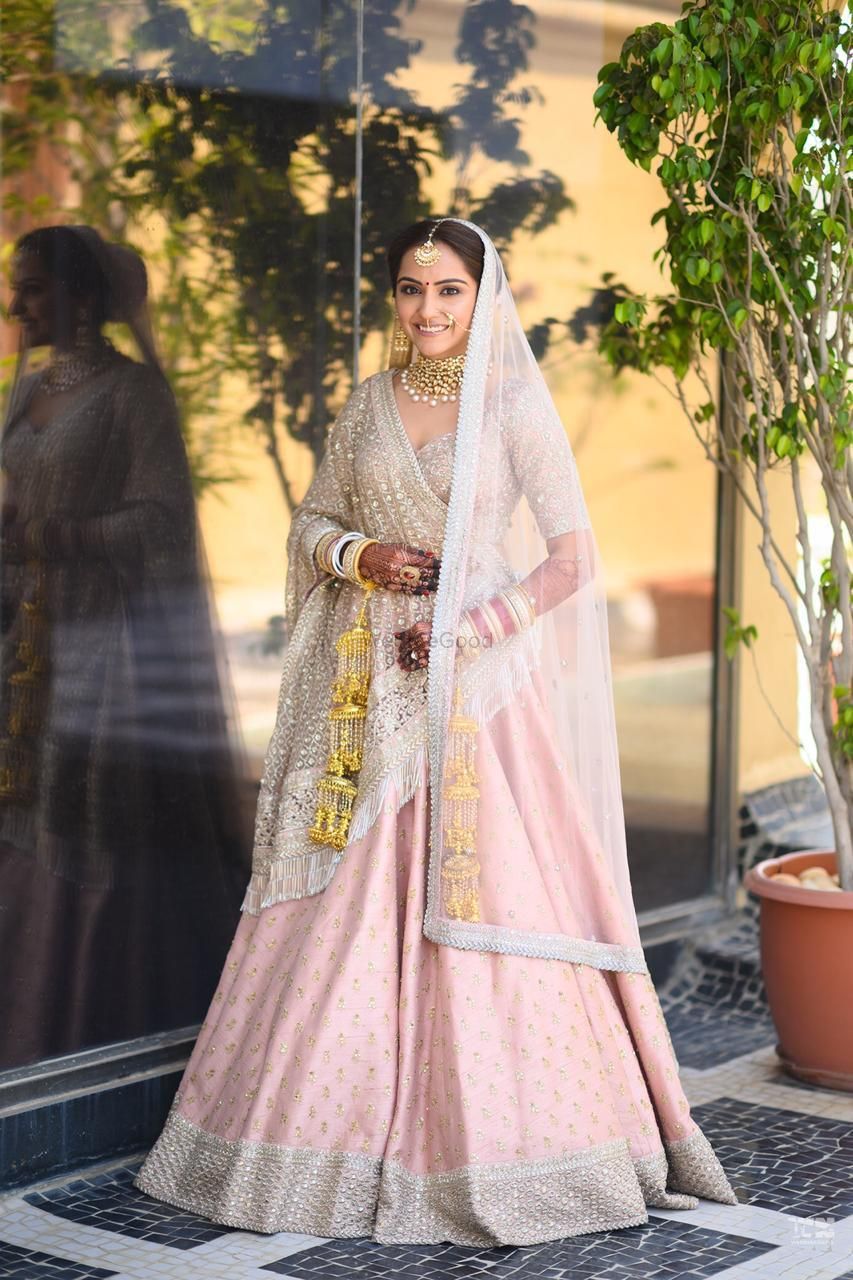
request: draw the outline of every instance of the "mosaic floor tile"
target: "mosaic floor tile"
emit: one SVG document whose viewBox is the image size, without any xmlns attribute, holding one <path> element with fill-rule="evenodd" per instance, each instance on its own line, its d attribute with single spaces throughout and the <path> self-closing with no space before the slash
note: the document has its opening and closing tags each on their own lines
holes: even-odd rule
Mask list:
<svg viewBox="0 0 853 1280">
<path fill-rule="evenodd" d="M 7 1280 L 105 1280 L 118 1274 L 117 1272 L 62 1258 L 40 1251 L 24 1249 L 0 1240 L 0 1276 Z"/>
<path fill-rule="evenodd" d="M 736 1057 L 775 1043 L 776 1035 L 768 1009 L 759 960 L 757 920 L 744 912 L 737 919 L 706 932 L 701 939 L 686 943 L 679 961 L 658 992 L 679 1063 L 683 1067 L 708 1070 Z"/>
<path fill-rule="evenodd" d="M 800 1217 L 822 1217 L 837 1220 L 853 1214 L 853 1125 L 850 1121 L 739 1101 L 727 1096 L 694 1108 L 693 1115 L 711 1142 L 742 1203 L 752 1204 Z"/>
<path fill-rule="evenodd" d="M 334 1241 L 268 1265 L 263 1270 L 297 1280 L 352 1280 L 437 1280 L 466 1280 L 489 1276 L 490 1280 L 601 1280 L 648 1280 L 651 1276 L 681 1280 L 708 1277 L 773 1251 L 773 1245 L 711 1231 L 691 1224 L 665 1220 L 653 1220 L 646 1226 L 580 1237 L 533 1247 L 486 1250 L 461 1249 L 453 1246 L 381 1246 L 368 1241 Z"/>
<path fill-rule="evenodd" d="M 131 1185 L 138 1161 L 0 1201 L 0 1280 L 272 1280 L 276 1276 L 304 1280 L 678 1280 L 853 1280 L 853 1096 L 814 1089 L 780 1072 L 758 967 L 755 913 L 745 912 L 732 924 L 716 928 L 690 944 L 660 992 L 695 1117 L 715 1147 L 739 1194 L 740 1206 L 725 1206 L 703 1201 L 691 1212 L 654 1211 L 646 1226 L 524 1248 L 473 1250 L 450 1245 L 387 1247 L 365 1240 L 324 1242 L 308 1237 L 255 1235 L 227 1229 L 142 1196 Z"/>
<path fill-rule="evenodd" d="M 714 1005 L 700 1000 L 690 1000 L 674 1007 L 664 1007 L 664 1013 L 680 1066 L 706 1070 L 722 1064 L 736 1057 L 774 1043 L 776 1036 L 769 1015 L 745 1015 L 734 1013 L 726 1017 L 719 1016 Z"/>
<path fill-rule="evenodd" d="M 153 1200 L 135 1189 L 132 1184 L 138 1165 L 116 1171 L 77 1179 L 61 1187 L 24 1196 L 25 1202 L 60 1218 L 130 1237 L 153 1242 L 180 1250 L 189 1250 L 229 1233 L 231 1228 L 217 1225 L 191 1214 Z"/>
<path fill-rule="evenodd" d="M 295 1278 L 310 1277 L 314 1280 L 348 1280 L 356 1275 L 361 1280 L 466 1280 L 482 1276 L 494 1276 L 497 1260 L 505 1256 L 519 1253 L 516 1249 L 494 1250 L 477 1250 L 450 1245 L 428 1246 L 394 1246 L 380 1245 L 368 1240 L 332 1240 L 318 1246 L 267 1264 L 260 1270 Z"/>
</svg>

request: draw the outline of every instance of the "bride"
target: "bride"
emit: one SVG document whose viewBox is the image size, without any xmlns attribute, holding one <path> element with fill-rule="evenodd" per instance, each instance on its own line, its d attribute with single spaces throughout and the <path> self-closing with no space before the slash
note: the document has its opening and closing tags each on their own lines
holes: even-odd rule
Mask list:
<svg viewBox="0 0 853 1280">
<path fill-rule="evenodd" d="M 404 1243 L 523 1244 L 644 1223 L 648 1207 L 690 1208 L 698 1196 L 735 1204 L 728 1178 L 689 1112 L 672 1047 L 640 945 L 627 865 L 600 565 L 570 446 L 521 326 L 498 253 L 488 236 L 472 223 L 446 218 L 418 223 L 393 238 L 388 256 L 396 313 L 392 366 L 356 388 L 331 432 L 327 451 L 289 534 L 287 596 L 290 638 L 257 815 L 253 872 L 226 967 L 167 1123 L 139 1175 L 138 1186 L 153 1196 L 235 1227 Z"/>
</svg>

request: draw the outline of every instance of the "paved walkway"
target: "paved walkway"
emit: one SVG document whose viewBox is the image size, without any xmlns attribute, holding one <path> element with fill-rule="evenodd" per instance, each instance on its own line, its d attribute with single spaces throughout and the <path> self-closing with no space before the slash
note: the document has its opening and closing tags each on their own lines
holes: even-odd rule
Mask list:
<svg viewBox="0 0 853 1280">
<path fill-rule="evenodd" d="M 455 1247 L 383 1247 L 367 1241 L 327 1241 L 287 1235 L 261 1236 L 225 1229 L 151 1201 L 134 1190 L 130 1181 L 139 1161 L 94 1171 L 0 1200 L 0 1277 L 31 1280 L 267 1280 L 277 1276 L 301 1280 L 468 1280 L 688 1280 L 697 1276 L 720 1280 L 853 1280 L 853 1096 L 808 1088 L 786 1078 L 778 1068 L 747 921 L 724 946 L 704 945 L 692 950 L 661 993 L 694 1114 L 717 1151 L 739 1197 L 738 1207 L 702 1202 L 694 1212 L 652 1211 L 649 1225 L 533 1247 L 480 1250 Z"/>
</svg>

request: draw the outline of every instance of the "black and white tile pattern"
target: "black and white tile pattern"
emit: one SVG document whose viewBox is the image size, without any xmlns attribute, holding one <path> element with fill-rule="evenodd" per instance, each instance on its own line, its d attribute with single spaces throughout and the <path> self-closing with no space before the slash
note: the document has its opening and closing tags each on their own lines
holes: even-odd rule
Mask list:
<svg viewBox="0 0 853 1280">
<path fill-rule="evenodd" d="M 36 1250 L 31 1250 L 0 1241 L 0 1277 L 24 1277 L 28 1280 L 106 1280 L 117 1275 L 116 1272 Z"/>
<path fill-rule="evenodd" d="M 851 1097 L 849 1121 L 817 1115 L 803 1115 L 794 1110 L 758 1105 L 727 1097 L 694 1108 L 693 1114 L 714 1147 L 741 1202 L 801 1217 L 821 1217 L 834 1221 L 853 1216 L 853 1101 Z"/>
<path fill-rule="evenodd" d="M 752 915 L 745 912 L 737 926 L 715 931 L 689 947 L 660 992 L 694 1114 L 716 1149 L 739 1195 L 737 1207 L 702 1202 L 694 1211 L 652 1211 L 647 1225 L 525 1248 L 478 1250 L 449 1246 L 381 1246 L 367 1240 L 329 1241 L 286 1234 L 263 1236 L 222 1228 L 144 1197 L 131 1186 L 136 1161 L 0 1200 L 0 1280 L 274 1280 L 478 1280 L 693 1280 L 853 1280 L 853 1096 L 798 1084 L 781 1073 L 773 1048 L 774 1036 L 763 999 Z"/>
<path fill-rule="evenodd" d="M 713 1277 L 739 1263 L 751 1261 L 772 1250 L 773 1245 L 708 1230 L 690 1223 L 653 1219 L 647 1225 L 629 1230 L 601 1233 L 540 1246 L 477 1252 L 450 1247 L 384 1247 L 365 1241 L 333 1241 L 263 1269 L 296 1280 L 331 1280 L 332 1276 L 373 1280 L 471 1280 L 481 1276 L 494 1280 L 597 1280 L 605 1274 L 609 1280 L 646 1280 L 650 1276 Z"/>
<path fill-rule="evenodd" d="M 26 1203 L 42 1209 L 49 1214 L 101 1230 L 113 1232 L 132 1238 L 149 1241 L 180 1250 L 188 1250 L 227 1234 L 231 1229 L 213 1224 L 189 1214 L 181 1213 L 138 1192 L 131 1183 L 136 1168 L 124 1168 L 114 1172 L 75 1179 L 63 1186 L 42 1192 L 28 1194 L 23 1197 Z"/>
</svg>

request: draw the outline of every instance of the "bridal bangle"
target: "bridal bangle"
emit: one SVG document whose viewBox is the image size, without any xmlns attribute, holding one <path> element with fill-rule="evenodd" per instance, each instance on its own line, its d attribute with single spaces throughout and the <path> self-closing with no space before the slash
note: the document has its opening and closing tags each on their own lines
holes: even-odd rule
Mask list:
<svg viewBox="0 0 853 1280">
<path fill-rule="evenodd" d="M 366 579 L 361 573 L 360 568 L 360 560 L 363 553 L 369 546 L 378 544 L 379 539 L 365 538 L 357 545 L 352 562 L 352 570 L 354 578 L 358 585 L 365 587 L 372 584 L 370 579 Z"/>
<path fill-rule="evenodd" d="M 517 621 L 519 630 L 525 630 L 534 624 L 536 620 L 535 603 L 532 597 L 517 583 L 507 588 L 501 593 L 501 597 Z"/>
<path fill-rule="evenodd" d="M 316 545 L 314 553 L 315 563 L 320 570 L 330 575 L 334 574 L 333 573 L 329 554 L 333 545 L 341 535 L 338 531 L 334 530 L 323 535 Z"/>
<path fill-rule="evenodd" d="M 314 557 L 316 565 L 325 573 L 351 582 L 362 587 L 374 585 L 360 573 L 359 564 L 362 555 L 368 546 L 376 544 L 378 540 L 365 537 L 357 531 L 351 531 L 341 534 L 335 530 L 322 535 L 315 548 Z"/>
<path fill-rule="evenodd" d="M 460 649 L 460 656 L 473 656 L 481 647 L 482 639 L 473 622 L 469 613 L 465 612 L 461 616 L 456 639 Z"/>
<path fill-rule="evenodd" d="M 482 601 L 475 607 L 484 623 L 488 634 L 483 636 L 473 619 L 474 610 L 467 611 L 461 616 L 458 632 L 464 650 L 474 650 L 482 646 L 484 640 L 498 643 L 533 626 L 536 620 L 535 602 L 522 586 L 513 584 L 488 601 Z M 512 631 L 508 631 L 499 611 L 498 601 L 514 625 Z"/>
<path fill-rule="evenodd" d="M 347 545 L 341 557 L 342 571 L 341 576 L 347 580 L 362 587 L 366 587 L 373 584 L 362 576 L 358 567 L 360 558 L 366 548 L 370 545 L 376 544 L 378 540 L 364 538 L 359 536 Z"/>
<path fill-rule="evenodd" d="M 482 601 L 478 606 L 482 615 L 491 634 L 493 641 L 500 642 L 507 639 L 507 634 L 499 614 L 493 606 L 492 601 Z"/>
<path fill-rule="evenodd" d="M 329 557 L 335 577 L 343 578 L 347 576 L 344 569 L 344 555 L 349 545 L 360 540 L 362 535 L 354 530 L 340 536 L 332 547 Z"/>
</svg>

